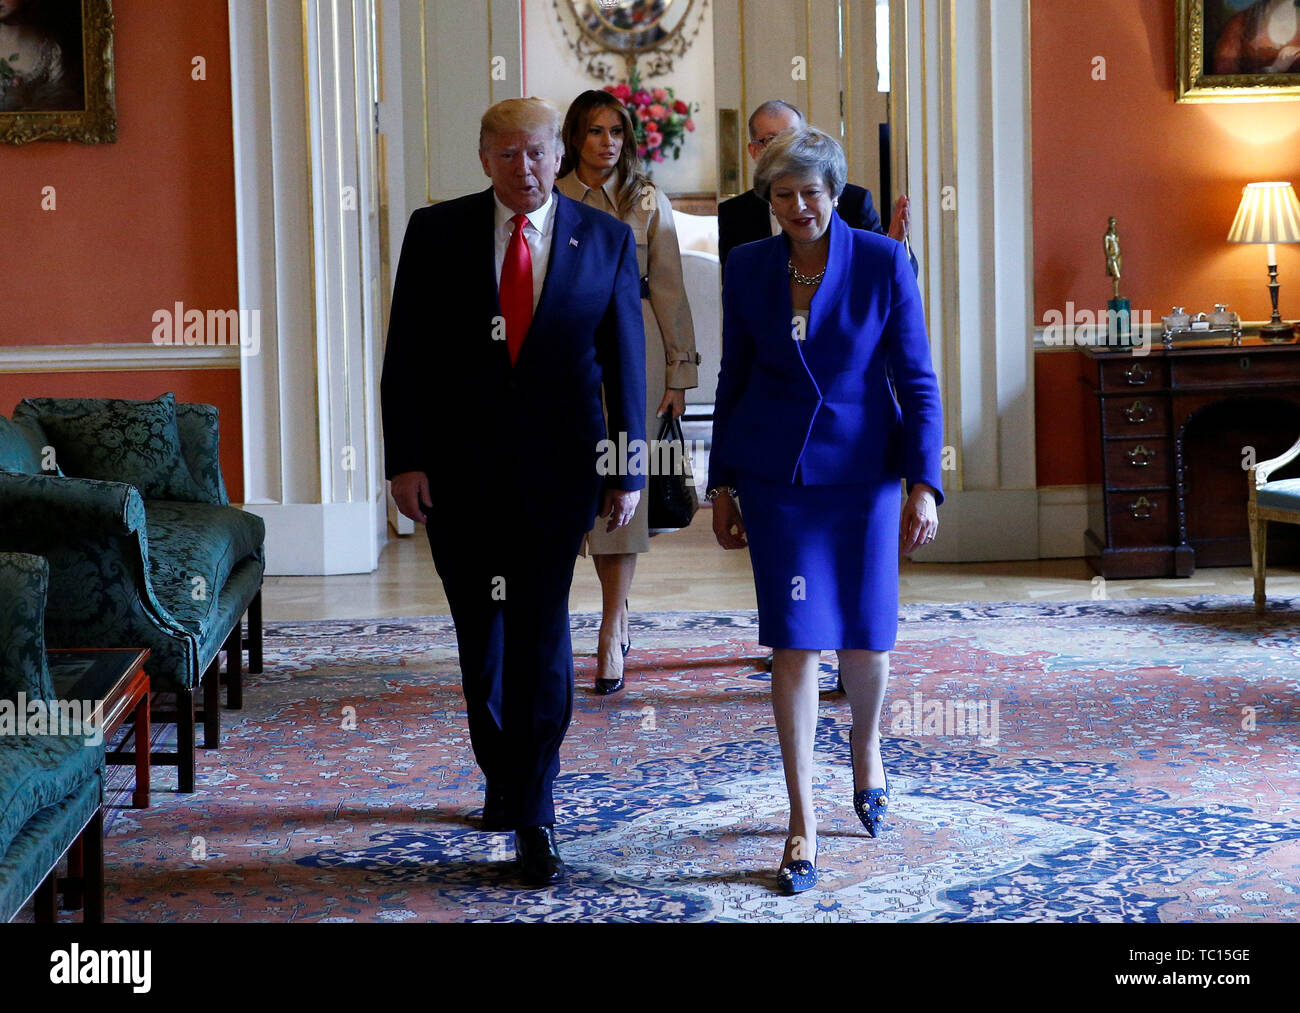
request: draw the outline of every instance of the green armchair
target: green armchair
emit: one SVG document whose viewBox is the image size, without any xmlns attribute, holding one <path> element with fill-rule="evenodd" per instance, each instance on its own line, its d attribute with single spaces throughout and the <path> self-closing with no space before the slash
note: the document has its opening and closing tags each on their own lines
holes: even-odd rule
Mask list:
<svg viewBox="0 0 1300 1013">
<path fill-rule="evenodd" d="M 47 561 L 30 555 L 0 553 L 0 726 L 6 733 L 0 735 L 0 921 L 9 921 L 34 897 L 37 922 L 54 922 L 56 913 L 57 867 L 66 854 L 69 859 L 69 874 L 63 885 L 69 907 L 80 906 L 84 896 L 84 920 L 102 922 L 104 906 L 103 847 L 103 788 L 105 753 L 102 738 L 90 745 L 83 733 L 42 724 L 39 733 L 25 733 L 32 701 L 53 701 L 54 694 L 46 664 L 42 623 L 48 587 Z"/>
<path fill-rule="evenodd" d="M 147 647 L 152 652 L 146 666 L 154 691 L 175 694 L 176 711 L 154 711 L 156 720 L 177 722 L 177 752 L 151 754 L 151 763 L 177 766 L 180 791 L 193 792 L 195 771 L 195 694 L 202 687 L 205 748 L 217 748 L 220 737 L 220 659 L 225 651 L 229 707 L 242 707 L 242 649 L 248 644 L 250 672 L 261 671 L 261 588 L 264 571 L 264 521 L 255 515 L 230 507 L 218 459 L 218 412 L 214 406 L 176 403 L 170 393 L 150 403 L 101 399 L 24 399 L 10 420 L 0 421 L 0 550 L 37 553 L 50 561 L 50 591 L 45 634 L 50 647 Z M 241 621 L 248 612 L 248 637 L 243 638 Z"/>
</svg>

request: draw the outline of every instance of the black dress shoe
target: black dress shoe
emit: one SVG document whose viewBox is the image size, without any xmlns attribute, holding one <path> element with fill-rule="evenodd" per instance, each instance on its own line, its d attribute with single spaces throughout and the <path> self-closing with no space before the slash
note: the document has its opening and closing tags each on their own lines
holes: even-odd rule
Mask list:
<svg viewBox="0 0 1300 1013">
<path fill-rule="evenodd" d="M 553 826 L 548 825 L 539 827 L 520 828 L 515 831 L 516 854 L 521 878 L 530 885 L 541 886 L 553 885 L 567 879 L 567 869 L 558 852 Z"/>
</svg>

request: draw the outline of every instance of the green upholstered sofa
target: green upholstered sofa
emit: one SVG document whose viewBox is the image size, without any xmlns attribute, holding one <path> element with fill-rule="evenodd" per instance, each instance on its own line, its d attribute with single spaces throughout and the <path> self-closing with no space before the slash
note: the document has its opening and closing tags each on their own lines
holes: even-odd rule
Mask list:
<svg viewBox="0 0 1300 1013">
<path fill-rule="evenodd" d="M 250 671 L 261 671 L 261 588 L 264 570 L 264 522 L 257 516 L 230 506 L 219 464 L 218 410 L 204 404 L 177 404 L 170 393 L 150 402 L 101 399 L 26 399 L 16 407 L 11 421 L 0 416 L 0 551 L 26 552 L 46 557 L 51 568 L 45 639 L 51 647 L 147 647 L 152 652 L 146 666 L 153 691 L 175 695 L 176 711 L 153 711 L 156 721 L 176 720 L 177 753 L 152 753 L 151 763 L 177 766 L 179 790 L 193 792 L 195 768 L 195 694 L 201 686 L 205 747 L 217 748 L 220 737 L 220 658 L 226 652 L 229 707 L 242 707 L 242 650 L 247 643 Z M 240 624 L 247 611 L 249 632 L 245 640 Z"/>
<path fill-rule="evenodd" d="M 53 701 L 54 695 L 46 662 L 42 625 L 48 582 L 47 561 L 31 555 L 0 553 L 0 700 L 8 703 L 0 720 L 0 921 L 10 921 L 34 895 L 37 921 L 55 921 L 56 868 L 65 853 L 71 857 L 66 895 L 72 908 L 84 896 L 84 920 L 94 922 L 103 920 L 103 785 L 105 754 L 102 740 L 43 722 L 38 733 L 18 734 L 27 724 L 31 701 Z"/>
</svg>

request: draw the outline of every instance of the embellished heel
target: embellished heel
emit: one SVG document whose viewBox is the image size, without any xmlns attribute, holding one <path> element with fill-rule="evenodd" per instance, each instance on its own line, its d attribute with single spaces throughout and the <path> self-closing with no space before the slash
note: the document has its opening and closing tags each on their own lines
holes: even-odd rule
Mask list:
<svg viewBox="0 0 1300 1013">
<path fill-rule="evenodd" d="M 787 895 L 791 895 L 807 891 L 817 883 L 817 869 L 815 859 L 811 862 L 803 859 L 796 859 L 786 863 L 779 870 L 776 878 L 778 888 Z"/>
</svg>

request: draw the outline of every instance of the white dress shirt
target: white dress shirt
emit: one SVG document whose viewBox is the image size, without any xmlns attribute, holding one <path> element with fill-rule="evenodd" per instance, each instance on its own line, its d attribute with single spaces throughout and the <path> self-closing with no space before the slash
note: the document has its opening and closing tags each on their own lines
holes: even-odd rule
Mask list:
<svg viewBox="0 0 1300 1013">
<path fill-rule="evenodd" d="M 536 311 L 546 275 L 551 246 L 556 199 L 553 192 L 542 207 L 527 215 L 524 236 L 530 251 L 533 280 L 533 309 Z M 517 214 L 502 203 L 494 192 L 494 200 L 496 209 L 494 234 L 496 278 L 499 290 L 505 256 L 514 228 L 511 220 Z"/>
</svg>

